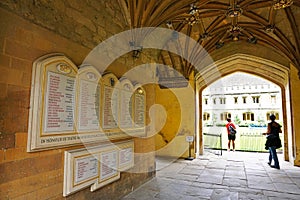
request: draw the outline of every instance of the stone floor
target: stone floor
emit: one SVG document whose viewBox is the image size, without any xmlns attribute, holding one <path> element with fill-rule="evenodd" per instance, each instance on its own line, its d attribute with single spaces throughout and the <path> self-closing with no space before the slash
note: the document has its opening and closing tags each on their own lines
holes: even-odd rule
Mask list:
<svg viewBox="0 0 300 200">
<path fill-rule="evenodd" d="M 123 200 L 151 200 L 155 199 L 168 200 L 193 200 L 200 199 L 223 200 L 251 199 L 256 200 L 262 199 L 279 200 L 285 200 L 289 199 L 300 200 L 300 167 L 294 167 L 288 162 L 283 161 L 282 154 L 279 154 L 279 156 L 281 170 L 270 168 L 267 163 L 268 157 L 267 153 L 224 152 L 222 156 L 209 153 L 191 161 L 182 159 L 172 162 L 168 159 L 162 158 L 157 159 L 157 172 L 156 177 L 138 188 L 128 195 L 123 198 Z"/>
</svg>

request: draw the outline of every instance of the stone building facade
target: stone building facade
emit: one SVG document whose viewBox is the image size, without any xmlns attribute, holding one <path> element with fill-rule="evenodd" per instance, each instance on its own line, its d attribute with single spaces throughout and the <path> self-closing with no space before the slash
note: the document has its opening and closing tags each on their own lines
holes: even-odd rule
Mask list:
<svg viewBox="0 0 300 200">
<path fill-rule="evenodd" d="M 203 91 L 203 116 L 204 124 L 211 125 L 222 124 L 226 123 L 226 119 L 230 118 L 237 124 L 241 126 L 264 126 L 268 123 L 270 114 L 274 114 L 278 122 L 282 123 L 283 119 L 281 101 L 281 91 L 279 87 L 270 82 L 257 77 L 241 73 L 234 73 L 212 84 Z"/>
</svg>

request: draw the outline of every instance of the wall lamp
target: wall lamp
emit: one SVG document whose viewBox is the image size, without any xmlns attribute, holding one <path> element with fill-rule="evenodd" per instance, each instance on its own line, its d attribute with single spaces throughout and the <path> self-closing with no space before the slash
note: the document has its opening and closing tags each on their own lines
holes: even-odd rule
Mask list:
<svg viewBox="0 0 300 200">
<path fill-rule="evenodd" d="M 132 56 L 134 57 L 132 58 L 139 58 L 141 53 L 143 49 L 143 46 L 138 45 L 137 47 L 134 41 L 130 41 L 129 44 L 133 52 Z"/>
</svg>

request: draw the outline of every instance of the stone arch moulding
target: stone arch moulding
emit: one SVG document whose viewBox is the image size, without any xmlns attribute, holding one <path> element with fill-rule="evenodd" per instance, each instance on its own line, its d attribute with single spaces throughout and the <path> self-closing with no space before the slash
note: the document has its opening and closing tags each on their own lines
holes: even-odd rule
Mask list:
<svg viewBox="0 0 300 200">
<path fill-rule="evenodd" d="M 286 102 L 290 99 L 289 74 L 290 70 L 288 66 L 285 66 L 269 60 L 254 56 L 243 54 L 236 54 L 216 61 L 214 64 L 205 67 L 197 73 L 195 77 L 196 83 L 196 109 L 196 131 L 199 135 L 197 141 L 198 152 L 196 152 L 196 155 L 203 154 L 203 144 L 202 125 L 202 115 L 201 117 L 202 109 L 202 91 L 209 85 L 215 81 L 225 76 L 235 72 L 243 72 L 259 76 L 268 80 L 276 84 L 281 88 L 282 98 L 283 127 L 284 135 L 284 159 L 293 163 L 295 158 L 294 157 L 293 146 L 294 142 L 292 130 L 291 116 L 291 111 L 290 104 Z"/>
</svg>

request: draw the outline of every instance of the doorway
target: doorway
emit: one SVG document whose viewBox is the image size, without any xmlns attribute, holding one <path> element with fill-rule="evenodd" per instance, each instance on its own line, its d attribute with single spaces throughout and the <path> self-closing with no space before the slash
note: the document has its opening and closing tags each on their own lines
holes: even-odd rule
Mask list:
<svg viewBox="0 0 300 200">
<path fill-rule="evenodd" d="M 244 151 L 267 152 L 265 149 L 265 135 L 263 135 L 267 130 L 267 124 L 269 121 L 269 116 L 273 113 L 276 117 L 276 121 L 282 126 L 283 122 L 282 107 L 282 99 L 281 88 L 275 84 L 267 80 L 254 75 L 242 72 L 235 72 L 225 76 L 206 87 L 202 92 L 202 117 L 203 143 L 204 149 L 214 152 L 214 150 L 227 149 L 227 129 L 226 131 L 227 118 L 231 118 L 232 121 L 237 129 L 235 144 L 235 150 Z M 283 135 L 281 135 L 281 140 L 284 140 Z M 277 151 L 282 152 L 282 147 Z"/>
<path fill-rule="evenodd" d="M 282 108 L 279 113 L 282 117 L 283 135 L 284 140 L 281 142 L 285 144 L 283 148 L 284 160 L 289 161 L 293 163 L 293 158 L 294 150 L 293 145 L 294 143 L 291 130 L 288 134 L 288 129 L 290 130 L 292 126 L 290 120 L 290 105 L 286 103 L 286 99 L 289 99 L 290 92 L 289 89 L 289 76 L 287 67 L 269 60 L 245 54 L 236 54 L 217 61 L 213 64 L 202 69 L 196 76 L 196 131 L 197 135 L 196 148 L 197 150 L 196 155 L 202 155 L 204 151 L 204 128 L 203 120 L 205 116 L 203 111 L 205 100 L 202 95 L 204 90 L 215 81 L 220 80 L 228 75 L 236 73 L 244 73 L 254 75 L 270 82 L 278 86 L 281 92 L 281 102 Z M 245 113 L 244 117 L 249 120 L 256 119 L 250 113 Z M 257 98 L 253 97 L 252 101 L 257 101 Z M 223 117 L 229 114 L 227 113 L 223 113 Z M 224 103 L 224 99 L 222 100 L 218 100 Z M 240 101 L 244 101 L 243 97 Z M 234 97 L 232 101 L 235 101 Z M 215 73 L 210 73 L 212 71 Z"/>
</svg>

